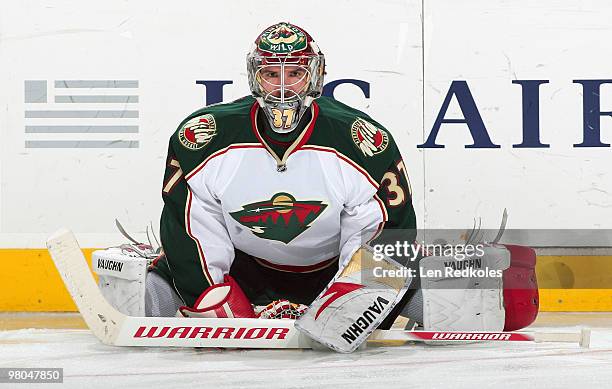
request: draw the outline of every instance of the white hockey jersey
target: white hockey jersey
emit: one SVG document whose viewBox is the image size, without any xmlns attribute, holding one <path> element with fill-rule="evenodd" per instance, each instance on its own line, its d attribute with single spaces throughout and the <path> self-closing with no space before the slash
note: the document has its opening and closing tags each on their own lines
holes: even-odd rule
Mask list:
<svg viewBox="0 0 612 389">
<path fill-rule="evenodd" d="M 224 274 L 229 272 L 237 248 L 262 264 L 281 271 L 311 272 L 333 260 L 346 261 L 362 243 L 373 238 L 383 228 L 415 228 L 415 218 L 405 166 L 391 135 L 379 124 L 363 113 L 329 98 L 320 98 L 311 106 L 310 120 L 292 143 L 282 148 L 284 155 L 277 155 L 271 139 L 266 139 L 258 127 L 258 115 L 263 115 L 254 98 L 246 97 L 235 102 L 208 107 L 194 113 L 184 120 L 171 138 L 163 189 L 164 207 L 161 220 L 161 239 L 167 259 L 167 267 L 160 266 L 158 272 L 171 279 L 186 303 L 192 304 L 202 291 L 211 284 L 222 282 Z"/>
</svg>

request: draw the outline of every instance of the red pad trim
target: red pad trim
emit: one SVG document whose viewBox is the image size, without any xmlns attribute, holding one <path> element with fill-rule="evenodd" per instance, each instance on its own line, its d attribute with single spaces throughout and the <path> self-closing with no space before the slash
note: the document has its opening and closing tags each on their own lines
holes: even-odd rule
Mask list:
<svg viewBox="0 0 612 389">
<path fill-rule="evenodd" d="M 271 268 L 275 270 L 287 272 L 300 273 L 306 273 L 321 270 L 331 265 L 338 260 L 338 256 L 312 265 L 285 265 L 273 263 L 268 261 L 261 258 L 253 257 L 256 262 L 261 265 L 265 267 Z"/>
<path fill-rule="evenodd" d="M 510 251 L 511 257 L 511 262 L 510 267 L 503 272 L 503 281 L 504 291 L 503 291 L 505 314 L 505 322 L 504 331 L 514 331 L 525 327 L 533 323 L 537 316 L 539 307 L 539 299 L 538 288 L 535 270 L 536 262 L 536 251 L 529 247 L 516 245 L 504 245 Z"/>
</svg>

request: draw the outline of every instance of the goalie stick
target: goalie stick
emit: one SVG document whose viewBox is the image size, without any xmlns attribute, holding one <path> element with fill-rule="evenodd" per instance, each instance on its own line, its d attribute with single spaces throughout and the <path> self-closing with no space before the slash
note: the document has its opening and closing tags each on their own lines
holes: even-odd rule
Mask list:
<svg viewBox="0 0 612 389">
<path fill-rule="evenodd" d="M 53 260 L 68 290 L 87 325 L 96 337 L 106 344 L 121 346 L 168 346 L 191 347 L 264 348 L 308 348 L 311 341 L 293 327 L 293 321 L 287 320 L 259 319 L 238 319 L 155 317 L 133 317 L 124 315 L 115 309 L 105 300 L 96 284 L 81 250 L 72 232 L 63 228 L 48 239 L 47 246 Z"/>
<path fill-rule="evenodd" d="M 56 266 L 68 290 L 90 330 L 102 343 L 119 346 L 176 347 L 253 348 L 312 348 L 311 340 L 293 327 L 294 320 L 254 319 L 151 317 L 134 317 L 125 315 L 116 310 L 105 300 L 96 284 L 82 252 L 72 232 L 65 228 L 54 233 L 47 241 L 47 247 Z M 390 330 L 375 330 L 368 341 L 394 343 L 408 341 L 536 341 L 579 342 L 581 346 L 588 347 L 590 331 L 586 330 L 575 334 L 513 332 L 437 332 Z"/>
<path fill-rule="evenodd" d="M 396 341 L 400 340 L 409 341 L 446 342 L 444 343 L 455 342 L 494 341 L 512 341 L 549 342 L 579 343 L 580 347 L 588 348 L 590 344 L 590 329 L 585 328 L 579 333 L 554 333 L 532 332 L 490 332 L 482 331 L 478 332 L 466 331 L 454 331 L 450 332 L 438 331 L 411 331 L 399 330 L 375 331 L 368 339 L 368 341 Z"/>
</svg>

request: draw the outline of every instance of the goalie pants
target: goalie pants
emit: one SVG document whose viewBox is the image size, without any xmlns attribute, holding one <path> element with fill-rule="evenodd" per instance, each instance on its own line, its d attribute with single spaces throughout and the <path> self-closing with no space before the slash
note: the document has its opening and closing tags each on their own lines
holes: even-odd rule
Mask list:
<svg viewBox="0 0 612 389">
<path fill-rule="evenodd" d="M 277 270 L 263 265 L 252 257 L 236 249 L 236 256 L 230 270 L 230 274 L 240 286 L 251 303 L 262 306 L 279 299 L 285 299 L 295 303 L 309 305 L 324 289 L 338 271 L 337 261 L 333 261 L 331 265 L 319 270 L 311 272 L 290 272 Z M 179 306 L 186 305 L 168 279 L 153 271 L 148 274 L 146 281 L 145 308 L 146 316 L 175 316 Z M 383 329 L 389 328 L 398 315 L 402 314 L 419 322 L 422 317 L 422 298 L 419 290 L 410 289 L 379 327 Z M 164 257 L 159 261 L 165 261 Z"/>
</svg>

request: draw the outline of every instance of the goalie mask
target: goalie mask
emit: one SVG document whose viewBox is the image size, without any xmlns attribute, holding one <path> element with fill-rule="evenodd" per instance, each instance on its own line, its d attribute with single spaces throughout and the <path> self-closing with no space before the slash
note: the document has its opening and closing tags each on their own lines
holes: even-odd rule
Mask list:
<svg viewBox="0 0 612 389">
<path fill-rule="evenodd" d="M 322 92 L 324 71 L 324 57 L 317 46 L 308 33 L 296 26 L 288 23 L 282 22 L 269 27 L 257 38 L 253 47 L 247 56 L 247 65 L 249 84 L 252 94 L 257 100 L 273 130 L 279 133 L 287 133 L 295 129 L 301 118 L 314 99 L 320 96 Z"/>
</svg>

